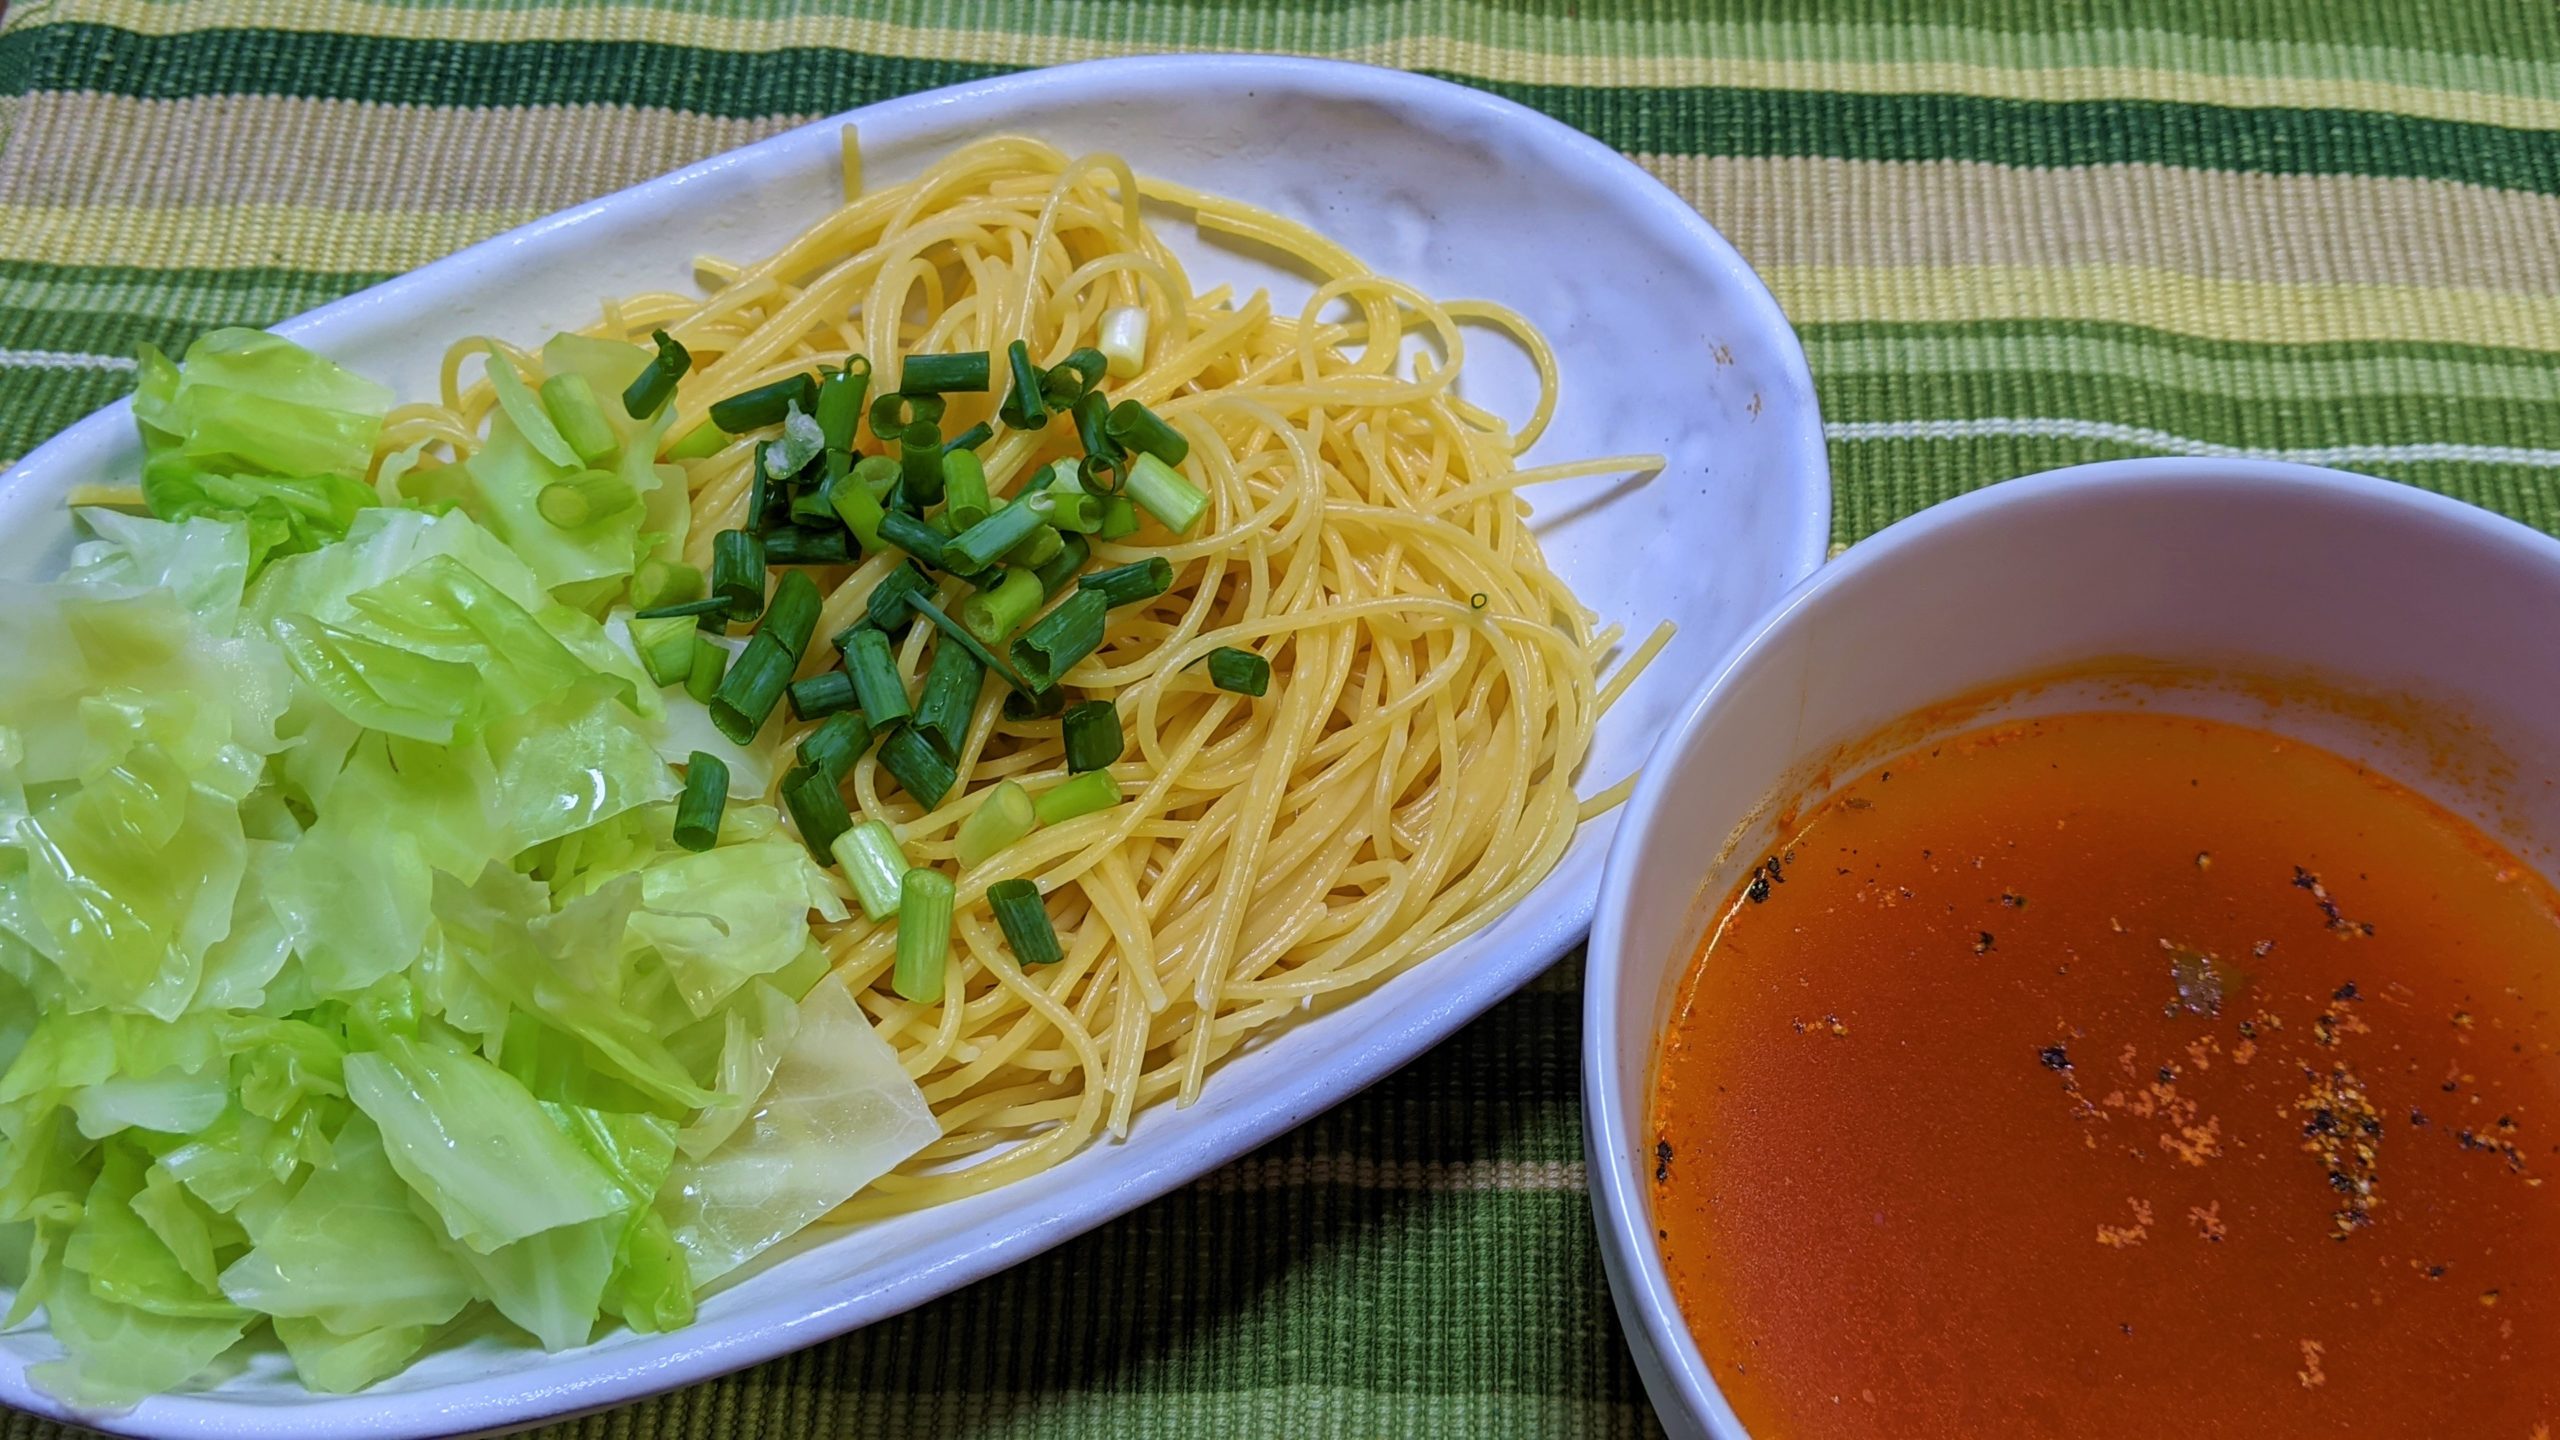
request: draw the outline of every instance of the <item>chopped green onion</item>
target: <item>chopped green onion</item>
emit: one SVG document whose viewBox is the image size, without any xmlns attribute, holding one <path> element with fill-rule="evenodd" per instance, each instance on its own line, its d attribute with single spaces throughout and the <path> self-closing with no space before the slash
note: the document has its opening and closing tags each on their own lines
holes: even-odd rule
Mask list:
<svg viewBox="0 0 2560 1440">
<path fill-rule="evenodd" d="M 944 550 L 949 559 L 942 568 L 971 572 L 987 567 L 1027 540 L 1046 525 L 1041 515 L 1026 503 L 1027 497 L 1017 496 L 1002 508 L 971 525 L 951 540 Z"/>
<path fill-rule="evenodd" d="M 1002 707 L 1003 718 L 1008 721 L 1020 722 L 1057 717 L 1066 707 L 1067 692 L 1063 688 L 1052 687 L 1044 690 L 1016 690 L 1006 695 Z"/>
<path fill-rule="evenodd" d="M 1046 427 L 1048 407 L 1041 391 L 1041 375 L 1029 358 L 1027 342 L 1017 339 L 1008 346 L 1007 353 L 1013 388 L 999 409 L 999 419 L 1008 427 L 1019 430 L 1036 430 Z"/>
<path fill-rule="evenodd" d="M 845 528 L 833 505 L 830 492 L 832 481 L 823 480 L 804 490 L 792 499 L 787 510 L 787 522 L 793 526 L 834 531 L 841 534 Z M 844 458 L 839 456 L 829 456 L 830 462 Z"/>
<path fill-rule="evenodd" d="M 1206 656 L 1209 677 L 1214 685 L 1222 690 L 1260 698 L 1268 692 L 1271 671 L 1268 660 L 1253 652 L 1233 647 L 1219 647 Z"/>
<path fill-rule="evenodd" d="M 1139 455 L 1130 469 L 1127 480 L 1128 495 L 1176 535 L 1188 534 L 1208 506 L 1208 497 L 1173 470 L 1163 459 L 1151 453 Z"/>
<path fill-rule="evenodd" d="M 1080 703 L 1066 710 L 1061 719 L 1062 737 L 1068 768 L 1073 774 L 1102 769 L 1117 761 L 1125 751 L 1125 740 L 1121 720 L 1111 700 L 1097 700 Z"/>
<path fill-rule="evenodd" d="M 1136 533 L 1139 528 L 1136 506 L 1126 495 L 1115 495 L 1106 501 L 1101 525 L 1094 534 L 1098 541 L 1115 541 Z"/>
<path fill-rule="evenodd" d="M 770 633 L 783 643 L 795 663 L 805 654 L 824 603 L 814 582 L 803 572 L 793 571 L 783 575 L 777 584 L 758 633 Z"/>
<path fill-rule="evenodd" d="M 913 394 L 890 390 L 872 400 L 869 415 L 874 436 L 885 444 L 903 436 L 913 427 L 921 425 L 937 426 L 946 409 L 946 403 L 939 394 Z"/>
<path fill-rule="evenodd" d="M 1188 440 L 1140 401 L 1124 399 L 1111 409 L 1105 428 L 1111 438 L 1127 448 L 1154 456 L 1168 466 L 1178 466 L 1186 459 L 1190 448 Z"/>
<path fill-rule="evenodd" d="M 661 458 L 671 461 L 687 461 L 705 458 L 719 451 L 727 442 L 727 435 L 706 418 L 665 450 Z"/>
<path fill-rule="evenodd" d="M 818 402 L 819 384 L 812 375 L 802 373 L 743 391 L 714 403 L 708 412 L 712 422 L 733 435 L 782 421 L 787 411 L 795 405 L 803 411 L 813 410 Z"/>
<path fill-rule="evenodd" d="M 852 827 L 852 820 L 837 779 L 813 768 L 801 767 L 791 770 L 782 783 L 781 797 L 804 843 L 821 862 L 830 856 L 834 842 Z"/>
<path fill-rule="evenodd" d="M 982 461 L 973 451 L 962 449 L 947 452 L 940 457 L 945 513 L 956 528 L 965 531 L 992 512 L 993 506 Z"/>
<path fill-rule="evenodd" d="M 730 786 L 730 773 L 724 761 L 706 752 L 694 750 L 687 759 L 684 787 L 679 798 L 672 835 L 679 847 L 700 853 L 716 846 Z"/>
<path fill-rule="evenodd" d="M 995 432 L 992 426 L 982 420 L 944 442 L 943 449 L 946 454 L 963 450 L 974 451 L 993 437 Z"/>
<path fill-rule="evenodd" d="M 990 357 L 986 351 L 907 355 L 902 365 L 899 390 L 910 395 L 961 391 L 982 392 L 989 389 Z"/>
<path fill-rule="evenodd" d="M 530 447 L 553 465 L 567 467 L 579 464 L 579 457 L 560 432 L 555 422 L 511 361 L 493 345 L 489 345 L 485 376 L 492 387 L 500 409 Z"/>
<path fill-rule="evenodd" d="M 956 761 L 966 738 L 985 680 L 986 668 L 966 646 L 947 641 L 937 647 L 921 686 L 909 727 L 931 742 L 946 757 Z"/>
<path fill-rule="evenodd" d="M 711 592 L 729 601 L 730 618 L 737 621 L 751 620 L 761 613 L 764 603 L 766 565 L 763 544 L 757 536 L 745 530 L 733 529 L 720 532 L 715 538 Z"/>
<path fill-rule="evenodd" d="M 582 375 L 570 371 L 547 378 L 539 390 L 543 405 L 571 450 L 587 465 L 604 465 L 619 453 L 619 441 L 596 396 L 592 384 Z"/>
<path fill-rule="evenodd" d="M 635 612 L 634 621 L 648 621 L 675 617 L 692 618 L 715 613 L 725 614 L 731 604 L 726 598 L 714 596 L 699 599 L 670 603 Z"/>
<path fill-rule="evenodd" d="M 1048 790 L 1035 800 L 1035 812 L 1042 825 L 1056 825 L 1081 816 L 1109 809 L 1121 802 L 1122 794 L 1117 781 L 1108 770 L 1094 770 L 1075 775 Z"/>
<path fill-rule="evenodd" d="M 1061 531 L 1088 533 L 1100 527 L 1102 499 L 1079 490 L 1062 490 L 1053 486 L 1030 497 L 1030 503 L 1042 512 L 1048 524 Z"/>
<path fill-rule="evenodd" d="M 795 718 L 804 721 L 826 718 L 854 710 L 858 704 L 851 676 L 843 670 L 831 670 L 794 681 L 787 687 L 789 705 Z"/>
<path fill-rule="evenodd" d="M 1063 538 L 1059 531 L 1044 523 L 1026 538 L 1004 553 L 1002 558 L 1009 563 L 1036 568 L 1056 557 L 1063 550 Z M 1038 513 L 1041 507 L 1033 506 L 1034 513 Z"/>
<path fill-rule="evenodd" d="M 878 550 L 883 543 L 879 532 L 884 513 L 882 505 L 862 482 L 857 465 L 851 472 L 831 478 L 824 483 L 820 493 L 835 515 L 866 549 Z"/>
<path fill-rule="evenodd" d="M 729 649 L 712 638 L 697 631 L 694 640 L 691 665 L 685 680 L 686 693 L 694 700 L 707 706 L 711 702 L 723 680 L 730 657 Z"/>
<path fill-rule="evenodd" d="M 815 412 L 826 447 L 830 452 L 850 452 L 860 421 L 863 404 L 872 376 L 871 367 L 866 357 L 854 354 L 838 370 L 824 374 L 819 384 Z"/>
<path fill-rule="evenodd" d="M 1142 306 L 1114 307 L 1105 313 L 1100 328 L 1099 347 L 1106 360 L 1107 375 L 1111 378 L 1126 379 L 1137 375 L 1143 367 L 1149 332 L 1149 314 Z"/>
<path fill-rule="evenodd" d="M 800 741 L 796 751 L 801 764 L 818 770 L 839 781 L 847 774 L 871 742 L 873 732 L 863 716 L 849 709 L 831 715 Z"/>
<path fill-rule="evenodd" d="M 702 573 L 692 566 L 658 557 L 653 557 L 640 564 L 631 583 L 630 596 L 635 609 L 645 610 L 668 604 L 696 599 L 704 594 Z"/>
<path fill-rule="evenodd" d="M 902 726 L 881 743 L 878 760 L 907 793 L 928 811 L 938 806 L 956 781 L 956 768 L 926 736 L 910 726 Z"/>
<path fill-rule="evenodd" d="M 1090 558 L 1090 545 L 1085 535 L 1067 532 L 1063 536 L 1059 553 L 1037 567 L 1036 573 L 1040 582 L 1044 600 L 1053 596 L 1076 578 Z"/>
<path fill-rule="evenodd" d="M 1006 779 L 987 791 L 979 805 L 960 823 L 954 839 L 955 854 L 963 867 L 974 867 L 1031 833 L 1037 824 L 1034 804 L 1028 791 L 1016 781 Z"/>
<path fill-rule="evenodd" d="M 1010 649 L 1017 670 L 1033 689 L 1053 687 L 1066 672 L 1097 648 L 1103 640 L 1108 605 L 1099 591 L 1080 589 L 1036 623 Z"/>
<path fill-rule="evenodd" d="M 844 651 L 847 671 L 851 676 L 863 712 L 875 729 L 883 729 L 906 719 L 913 711 L 894 665 L 888 635 L 876 629 L 856 629 Z"/>
<path fill-rule="evenodd" d="M 846 532 L 839 528 L 822 529 L 800 526 L 783 526 L 770 531 L 765 537 L 769 565 L 775 566 L 847 565 L 855 558 Z"/>
<path fill-rule="evenodd" d="M 1109 402 L 1098 392 L 1090 392 L 1078 400 L 1070 411 L 1087 458 L 1116 469 L 1124 463 L 1124 450 L 1108 433 Z"/>
<path fill-rule="evenodd" d="M 882 631 L 896 631 L 904 628 L 913 617 L 912 599 L 932 594 L 932 583 L 910 563 L 894 567 L 877 583 L 866 599 L 866 617 Z"/>
<path fill-rule="evenodd" d="M 900 462 L 894 457 L 886 455 L 874 455 L 861 458 L 852 466 L 851 477 L 876 499 L 885 505 L 890 492 L 896 487 L 900 473 Z"/>
<path fill-rule="evenodd" d="M 950 878 L 931 868 L 919 867 L 909 869 L 902 878 L 893 988 L 900 996 L 916 1004 L 931 1004 L 943 998 L 956 886 Z"/>
<path fill-rule="evenodd" d="M 839 835 L 831 847 L 833 857 L 847 879 L 867 917 L 876 922 L 897 914 L 907 860 L 893 831 L 882 821 L 867 818 Z"/>
<path fill-rule="evenodd" d="M 911 600 L 912 607 L 927 618 L 951 641 L 969 650 L 983 667 L 994 674 L 1017 693 L 1026 687 L 998 658 L 963 627 L 942 611 L 929 599 L 920 595 Z"/>
<path fill-rule="evenodd" d="M 690 353 L 662 329 L 651 332 L 657 354 L 623 392 L 623 401 L 627 414 L 636 419 L 645 419 L 656 412 L 672 395 L 680 378 L 691 368 Z"/>
<path fill-rule="evenodd" d="M 1036 571 L 1017 567 L 1005 570 L 997 586 L 966 598 L 956 608 L 956 619 L 977 639 L 990 646 L 1000 645 L 1035 612 L 1046 597 Z"/>
<path fill-rule="evenodd" d="M 612 517 L 639 504 L 639 495 L 625 482 L 609 470 L 591 469 L 542 487 L 535 506 L 543 519 L 559 529 L 574 529 Z"/>
<path fill-rule="evenodd" d="M 1076 488 L 1092 495 L 1117 498 L 1126 488 L 1126 456 L 1107 458 L 1088 455 L 1077 462 Z"/>
<path fill-rule="evenodd" d="M 1163 595 L 1170 587 L 1175 576 L 1171 562 L 1161 555 L 1098 571 L 1080 577 L 1079 588 L 1101 593 L 1107 606 L 1113 608 Z"/>
<path fill-rule="evenodd" d="M 742 528 L 760 534 L 768 526 L 774 498 L 773 485 L 766 461 L 771 442 L 757 442 L 754 448 L 749 471 L 749 486 L 743 512 Z"/>
<path fill-rule="evenodd" d="M 782 700 L 796 662 L 779 637 L 759 629 L 733 661 L 708 706 L 713 725 L 734 742 L 743 745 L 750 743 Z"/>
<path fill-rule="evenodd" d="M 923 520 L 906 511 L 893 509 L 885 511 L 878 527 L 882 543 L 903 551 L 916 560 L 935 569 L 953 569 L 943 536 Z"/>
<path fill-rule="evenodd" d="M 900 438 L 901 491 L 918 511 L 942 501 L 944 488 L 944 459 L 938 428 L 919 423 L 911 428 Z"/>
<path fill-rule="evenodd" d="M 1060 364 L 1049 368 L 1042 377 L 1042 396 L 1051 410 L 1067 410 L 1103 377 L 1108 362 L 1098 349 L 1082 348 L 1073 352 Z"/>
<path fill-rule="evenodd" d="M 635 617 L 630 623 L 630 635 L 643 667 L 653 682 L 662 687 L 680 683 L 689 675 L 693 654 L 693 638 L 697 631 L 689 616 Z"/>
<path fill-rule="evenodd" d="M 1017 877 L 994 883 L 986 893 L 991 909 L 1017 961 L 1022 966 L 1050 964 L 1063 959 L 1063 950 L 1037 885 L 1029 879 Z"/>
</svg>

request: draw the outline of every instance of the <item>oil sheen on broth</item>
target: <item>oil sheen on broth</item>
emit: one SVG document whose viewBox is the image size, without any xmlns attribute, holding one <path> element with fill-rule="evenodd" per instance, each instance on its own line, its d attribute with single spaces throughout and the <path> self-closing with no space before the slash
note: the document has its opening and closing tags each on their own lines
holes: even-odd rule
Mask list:
<svg viewBox="0 0 2560 1440">
<path fill-rule="evenodd" d="M 2560 978 L 2560 902 L 2524 865 L 2441 808 L 2324 750 L 2238 726 L 2151 714 L 2082 714 L 1988 728 L 1895 758 L 1835 794 L 1738 890 L 1685 985 L 1655 1101 L 1657 1214 L 1677 1296 L 1719 1383 L 1756 1440 L 2188 1437 L 2546 1440 L 2560 1434 L 2560 1185 L 2560 1101 L 2552 999 Z"/>
</svg>

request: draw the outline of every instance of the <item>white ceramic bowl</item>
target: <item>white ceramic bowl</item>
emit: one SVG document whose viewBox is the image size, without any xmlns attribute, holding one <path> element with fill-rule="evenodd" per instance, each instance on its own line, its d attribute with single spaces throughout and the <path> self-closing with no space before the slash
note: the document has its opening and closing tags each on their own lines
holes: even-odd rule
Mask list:
<svg viewBox="0 0 2560 1440">
<path fill-rule="evenodd" d="M 1599 479 L 1544 487 L 1531 497 L 1548 557 L 1588 603 L 1638 636 L 1668 618 L 1680 636 L 1605 721 L 1582 779 L 1586 794 L 1630 772 L 1681 704 L 1687 683 L 1821 558 L 1830 494 L 1820 421 L 1800 348 L 1775 304 L 1738 255 L 1687 205 L 1599 142 L 1505 100 L 1437 81 L 1368 67 L 1259 57 L 1185 56 L 1074 65 L 931 92 L 856 111 L 868 174 L 881 183 L 910 176 L 958 144 L 995 132 L 1028 133 L 1072 151 L 1113 148 L 1143 172 L 1249 200 L 1323 229 L 1377 268 L 1435 293 L 1508 303 L 1546 330 L 1561 360 L 1564 395 L 1529 463 L 1636 450 L 1667 453 L 1667 472 L 1640 487 Z M 1496 924 L 1343 1008 L 1319 1013 L 1224 1065 L 1193 1108 L 1146 1113 L 1131 1135 L 1008 1188 L 860 1230 L 812 1231 L 706 1300 L 694 1328 L 650 1338 L 620 1332 L 561 1356 L 485 1338 L 445 1350 L 359 1396 L 311 1397 L 271 1353 L 205 1391 L 154 1399 L 106 1428 L 162 1437 L 411 1437 L 479 1431 L 603 1407 L 757 1362 L 891 1315 L 1035 1254 L 1245 1153 L 1404 1064 L 1548 966 L 1586 932 L 1612 819 L 1587 826 L 1550 877 Z M 838 120 L 826 120 L 516 231 L 277 328 L 412 395 L 430 392 L 447 343 L 475 332 L 530 338 L 590 321 L 603 294 L 687 288 L 697 252 L 756 258 L 830 210 L 840 189 Z M 138 461 L 128 411 L 121 403 L 76 426 L 0 478 L 0 573 L 46 573 L 71 540 L 61 498 L 73 484 L 129 477 Z M 1164 232 L 1202 284 L 1266 285 L 1293 310 L 1312 287 L 1254 254 L 1199 242 L 1186 218 L 1165 216 Z M 1525 358 L 1490 340 L 1471 344 L 1465 392 L 1507 414 L 1523 414 L 1535 380 Z M 24 1372 L 57 1351 L 41 1329 L 0 1334 L 0 1403 L 51 1412 Z"/>
<path fill-rule="evenodd" d="M 1947 724 L 1962 729 L 2000 715 L 2136 706 L 2228 718 L 2297 736 L 2370 762 L 2471 819 L 2551 875 L 2560 838 L 2560 542 L 2483 510 L 2390 482 L 2305 467 L 2240 461 L 2161 459 L 2082 466 L 1994 486 L 1932 509 L 1857 546 L 1800 588 L 1727 658 L 1650 758 L 1610 855 L 1590 946 L 1583 1062 L 1587 1139 L 1599 1231 L 1615 1302 L 1651 1396 L 1670 1435 L 1746 1439 L 1677 1310 L 1656 1245 L 1649 1175 L 1651 1094 L 1661 1033 L 1709 919 L 1764 850 L 1780 807 L 1820 798 L 1826 764 L 1922 708 L 2038 673 L 2121 656 L 2202 670 L 2173 684 L 2092 677 L 2044 685 Z M 2215 673 L 2301 682 L 2276 689 L 2222 685 Z"/>
</svg>

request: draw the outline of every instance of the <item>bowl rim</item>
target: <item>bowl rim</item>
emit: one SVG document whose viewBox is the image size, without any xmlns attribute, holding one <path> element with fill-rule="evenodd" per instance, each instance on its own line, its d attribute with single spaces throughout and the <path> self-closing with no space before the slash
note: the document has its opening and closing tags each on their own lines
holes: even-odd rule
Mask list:
<svg viewBox="0 0 2560 1440">
<path fill-rule="evenodd" d="M 2407 522 L 2446 526 L 2518 552 L 2527 561 L 2560 573 L 2560 539 L 2485 508 L 2401 482 L 2298 463 L 2257 459 L 2146 457 L 2064 467 L 1984 486 L 1906 517 L 1854 546 L 1794 587 L 1710 668 L 1704 682 L 1655 743 L 1624 810 L 1605 862 L 1586 959 L 1582 1046 L 1583 1125 L 1594 1221 L 1615 1307 L 1652 1401 L 1673 1436 L 1703 1433 L 1718 1440 L 1750 1440 L 1715 1381 L 1673 1295 L 1649 1217 L 1642 1169 L 1613 1142 L 1629 1119 L 1619 1097 L 1629 1078 L 1618 1031 L 1637 853 L 1666 820 L 1672 759 L 1693 752 L 1709 719 L 1739 689 L 1741 674 L 1760 656 L 1777 648 L 1839 589 L 1948 531 L 1974 526 L 1996 511 L 2072 505 L 2088 495 L 2138 486 L 2238 489 L 2398 512 Z M 1659 1036 L 1646 1037 L 1646 1094 Z"/>
</svg>

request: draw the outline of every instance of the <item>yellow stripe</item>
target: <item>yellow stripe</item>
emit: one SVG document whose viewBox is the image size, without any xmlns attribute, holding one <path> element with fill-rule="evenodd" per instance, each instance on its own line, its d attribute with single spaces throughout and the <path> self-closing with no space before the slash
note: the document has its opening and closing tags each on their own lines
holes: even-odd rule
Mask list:
<svg viewBox="0 0 2560 1440">
<path fill-rule="evenodd" d="M 1762 275 L 1798 325 L 1859 322 L 1944 323 L 2015 319 L 2057 319 L 2134 325 L 2205 338 L 2260 343 L 2388 341 L 2455 343 L 2560 352 L 2560 295 L 2522 296 L 2481 291 L 2370 284 L 2287 284 L 2203 277 L 2135 265 L 2103 264 L 2066 267 L 1969 265 L 1932 268 L 1788 265 L 1763 267 Z"/>
<path fill-rule="evenodd" d="M 316 271 L 403 271 L 537 217 L 538 211 L 379 212 L 271 204 L 207 207 L 71 206 L 0 204 L 0 260 L 164 268 L 219 268 L 267 266 Z"/>
<path fill-rule="evenodd" d="M 1949 61 L 1885 62 L 1662 54 L 1653 44 L 1633 44 L 1616 53 L 1579 54 L 1492 45 L 1444 36 L 1420 36 L 1382 44 L 1324 48 L 1331 57 L 1400 67 L 1445 70 L 1500 82 L 1602 87 L 1719 87 L 1867 93 L 1943 93 L 2053 103 L 2118 99 L 2233 106 L 2364 110 L 2528 129 L 2560 129 L 2560 97 L 2440 89 L 2382 81 L 2259 74 L 2217 74 L 2140 66 L 1999 66 Z M 839 14 L 808 14 L 767 21 L 628 7 L 488 11 L 366 4 L 361 0 L 294 0 L 294 4 L 172 5 L 153 0 L 97 0 L 78 9 L 78 19 L 156 35 L 238 26 L 452 41 L 646 41 L 695 48 L 752 53 L 807 47 L 1011 66 L 1040 66 L 1126 53 L 1137 47 L 1124 40 L 1026 34 L 1002 30 L 912 26 Z"/>
</svg>

